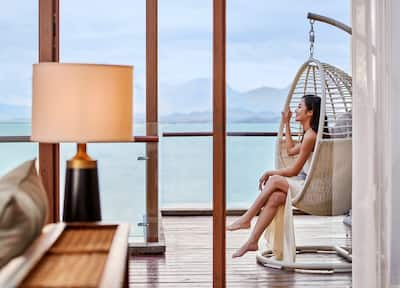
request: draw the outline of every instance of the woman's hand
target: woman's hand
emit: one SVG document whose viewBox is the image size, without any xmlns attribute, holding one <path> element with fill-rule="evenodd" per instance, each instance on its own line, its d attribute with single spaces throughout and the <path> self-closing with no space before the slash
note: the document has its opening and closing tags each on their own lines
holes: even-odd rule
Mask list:
<svg viewBox="0 0 400 288">
<path fill-rule="evenodd" d="M 263 187 L 268 180 L 270 176 L 272 176 L 271 172 L 269 171 L 266 172 L 260 177 L 259 182 L 259 190 L 262 190 Z"/>
<path fill-rule="evenodd" d="M 283 121 L 285 124 L 289 124 L 290 122 L 290 120 L 292 116 L 292 111 L 291 113 L 290 109 L 287 110 L 283 112 L 282 113 L 282 117 Z"/>
</svg>

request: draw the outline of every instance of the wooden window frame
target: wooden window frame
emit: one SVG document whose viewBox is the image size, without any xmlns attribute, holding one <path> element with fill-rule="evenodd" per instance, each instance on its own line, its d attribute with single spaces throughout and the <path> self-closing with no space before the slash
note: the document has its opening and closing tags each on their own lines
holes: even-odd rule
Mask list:
<svg viewBox="0 0 400 288">
<path fill-rule="evenodd" d="M 59 62 L 59 0 L 38 0 L 39 10 L 39 62 Z M 59 195 L 59 144 L 39 143 L 39 172 L 42 178 L 43 183 L 48 196 L 49 204 L 49 209 L 48 222 L 52 223 L 60 221 L 59 204 L 60 200 Z"/>
<path fill-rule="evenodd" d="M 226 0 L 213 0 L 213 287 L 226 287 L 226 246 L 225 232 L 226 220 Z"/>
</svg>

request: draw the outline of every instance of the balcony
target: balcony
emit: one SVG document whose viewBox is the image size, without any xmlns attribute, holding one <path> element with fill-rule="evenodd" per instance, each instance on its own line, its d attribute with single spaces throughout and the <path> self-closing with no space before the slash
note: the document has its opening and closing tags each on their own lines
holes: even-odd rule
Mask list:
<svg viewBox="0 0 400 288">
<path fill-rule="evenodd" d="M 231 222 L 244 211 L 258 194 L 257 184 L 260 173 L 275 167 L 274 152 L 278 126 L 277 115 L 265 115 L 265 110 L 258 110 L 256 117 L 244 122 L 242 118 L 226 122 L 222 121 L 225 115 L 211 111 L 216 105 L 210 101 L 206 104 L 208 110 L 197 116 L 199 121 L 187 121 L 187 110 L 174 119 L 163 117 L 158 118 L 160 112 L 168 111 L 173 102 L 162 105 L 156 101 L 166 95 L 173 95 L 171 85 L 158 85 L 170 72 L 164 67 L 171 67 L 171 63 L 179 62 L 181 73 L 187 64 L 183 54 L 175 55 L 175 61 L 165 56 L 167 50 L 159 49 L 165 60 L 159 72 L 157 59 L 158 53 L 157 1 L 143 1 L 138 4 L 141 12 L 148 19 L 123 16 L 125 20 L 134 18 L 136 26 L 144 28 L 138 35 L 140 52 L 133 54 L 123 52 L 105 53 L 101 47 L 106 46 L 110 49 L 124 45 L 131 35 L 113 35 L 115 43 L 107 38 L 82 37 L 72 22 L 73 16 L 89 30 L 96 25 L 85 21 L 87 15 L 93 7 L 76 15 L 67 2 L 39 0 L 39 10 L 34 12 L 40 25 L 32 33 L 39 36 L 39 46 L 31 50 L 39 52 L 39 58 L 33 61 L 99 61 L 94 54 L 78 47 L 86 46 L 104 56 L 100 61 L 107 62 L 134 57 L 139 66 L 136 90 L 140 96 L 138 105 L 141 110 L 134 124 L 134 138 L 131 143 L 89 143 L 88 149 L 93 157 L 99 160 L 100 186 L 104 222 L 125 222 L 130 224 L 130 247 L 158 245 L 165 246 L 166 252 L 149 255 L 131 254 L 129 260 L 129 287 L 210 287 L 214 284 L 213 277 L 224 270 L 226 274 L 226 285 L 230 287 L 300 287 L 309 286 L 346 287 L 352 285 L 351 274 L 316 275 L 312 274 L 301 274 L 267 268 L 256 263 L 255 253 L 251 252 L 240 259 L 231 260 L 230 255 L 247 239 L 248 231 L 227 232 L 224 247 L 219 256 L 213 256 L 213 244 L 224 243 L 224 230 L 213 229 L 213 204 L 219 203 L 215 218 L 221 220 L 226 206 L 227 222 Z M 45 185 L 50 199 L 50 222 L 58 222 L 62 216 L 65 164 L 65 160 L 73 156 L 75 144 L 47 144 L 30 142 L 30 122 L 19 121 L 15 122 L 0 122 L 0 147 L 3 154 L 0 169 L 1 174 L 18 163 L 29 158 L 39 157 L 47 180 Z M 342 245 L 351 249 L 352 243 L 351 229 L 342 223 L 343 217 L 322 217 L 307 215 L 295 210 L 296 239 L 300 245 Z M 232 120 L 234 113 L 240 112 L 242 102 L 223 103 L 225 91 L 234 100 L 244 96 L 257 98 L 253 90 L 237 92 L 227 86 L 223 93 L 212 93 L 213 77 L 220 80 L 216 85 L 225 85 L 220 74 L 189 82 L 184 88 L 189 90 L 195 81 L 199 81 L 202 86 L 196 89 L 228 106 L 228 119 Z M 213 139 L 226 139 L 226 162 L 220 161 L 226 176 L 226 189 L 214 189 L 213 182 L 225 183 L 225 179 L 214 177 L 213 149 L 224 147 L 221 140 L 216 147 Z M 214 31 L 208 21 L 207 43 L 211 45 L 211 33 L 216 35 L 216 51 L 226 51 L 221 22 L 216 24 Z M 271 96 L 270 106 L 282 107 L 288 88 L 281 85 L 278 104 Z M 227 66 L 224 57 L 216 56 L 214 66 L 220 72 Z M 226 131 L 213 131 L 212 114 L 218 118 L 214 123 L 227 124 Z M 235 67 L 231 69 L 231 79 L 237 79 L 241 77 L 233 73 L 243 66 L 232 57 Z M 320 254 L 317 259 L 322 262 L 337 259 L 334 255 Z M 250 103 L 256 111 L 265 101 Z M 202 70 L 211 70 L 211 63 L 204 61 Z M 278 72 L 283 75 L 288 71 L 275 63 Z M 233 14 L 236 20 L 240 20 L 241 12 L 237 8 Z M 208 1 L 207 17 L 211 20 L 211 1 Z M 298 255 L 304 261 L 311 261 L 310 255 Z M 104 18 L 100 17 L 93 23 L 104 24 Z M 207 48 L 207 57 L 201 59 L 211 59 L 211 49 Z M 225 14 L 225 6 L 214 10 Z M 213 203 L 213 193 L 221 198 Z M 243 26 L 241 21 L 231 32 Z M 249 83 L 251 77 L 243 73 Z M 240 52 L 244 47 L 235 47 Z M 226 195 L 226 204 L 221 200 Z M 161 17 L 167 27 L 167 21 Z"/>
</svg>

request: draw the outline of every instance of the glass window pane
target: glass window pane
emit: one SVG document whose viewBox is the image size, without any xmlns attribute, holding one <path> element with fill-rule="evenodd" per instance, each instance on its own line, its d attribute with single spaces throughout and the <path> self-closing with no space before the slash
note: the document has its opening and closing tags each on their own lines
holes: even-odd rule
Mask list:
<svg viewBox="0 0 400 288">
<path fill-rule="evenodd" d="M 185 129 L 196 129 L 190 131 L 210 131 L 212 118 L 212 83 L 211 79 L 212 75 L 212 0 L 203 1 L 189 0 L 185 1 L 175 0 L 159 0 L 159 112 L 160 122 L 164 124 L 179 124 L 178 126 L 168 125 L 168 131 L 177 131 Z M 183 127 L 179 125 L 187 123 L 192 125 Z"/>
<path fill-rule="evenodd" d="M 0 122 L 30 122 L 31 114 L 31 110 L 32 64 L 38 61 L 38 0 L 26 2 L 16 1 L 8 1 L 2 5 L 0 12 L 0 35 L 1 39 L 0 52 Z M 2 126 L 0 134 L 11 133 L 7 135 L 16 135 L 22 132 L 18 129 L 4 131 Z M 30 126 L 25 126 L 24 135 L 30 135 L 31 131 Z"/>
<path fill-rule="evenodd" d="M 146 25 L 145 21 L 146 17 L 145 5 L 146 1 L 142 0 L 118 0 L 114 1 L 102 0 L 90 0 L 86 1 L 72 0 L 67 1 L 60 1 L 60 62 L 107 64 L 134 65 L 134 106 L 133 104 L 135 122 L 139 121 L 143 122 L 145 110 L 145 83 L 146 43 Z"/>
<path fill-rule="evenodd" d="M 288 154 L 283 136 L 281 144 L 277 143 L 277 137 L 227 137 L 227 195 L 228 207 L 247 209 L 259 195 L 263 195 L 264 203 L 258 202 L 257 211 L 265 221 L 257 221 L 258 226 L 265 224 L 261 229 L 252 229 L 250 238 L 259 240 L 259 252 L 263 253 L 272 248 L 276 257 L 280 258 L 276 251 L 277 245 L 270 247 L 277 239 L 266 239 L 264 233 L 256 234 L 268 228 L 271 232 L 284 231 L 284 262 L 295 261 L 289 256 L 293 252 L 285 247 L 293 248 L 297 245 L 341 245 L 351 249 L 351 240 L 348 236 L 351 229 L 341 223 L 351 207 L 351 156 L 351 135 L 329 141 L 315 141 L 314 154 L 306 155 L 308 159 L 298 170 L 286 169 L 280 173 L 274 172 L 281 168 L 297 168 L 294 164 L 298 156 L 296 152 Z M 310 48 L 309 37 L 310 23 L 306 16 L 309 11 L 331 17 L 345 23 L 350 23 L 350 1 L 334 2 L 308 1 L 253 1 L 251 6 L 248 1 L 227 1 L 227 103 L 228 131 L 255 132 L 278 132 L 281 116 L 293 80 L 300 66 L 310 59 Z M 350 36 L 345 32 L 324 23 L 316 22 L 314 26 L 315 36 L 314 57 L 322 62 L 331 64 L 345 71 L 350 72 Z M 347 116 L 351 119 L 351 92 L 344 92 L 347 84 L 340 80 L 336 69 L 327 82 L 331 98 L 327 99 L 326 111 L 321 112 L 321 118 L 336 113 L 330 120 Z M 312 72 L 300 78 L 300 85 L 296 87 L 296 94 L 291 103 L 292 117 L 292 131 L 301 124 L 295 122 L 295 109 L 306 91 L 323 96 L 319 87 L 309 90 L 310 84 L 322 86 L 318 74 Z M 276 174 L 283 174 L 288 178 L 277 178 L 287 182 L 289 189 L 285 189 L 283 185 L 278 187 L 271 182 L 260 192 L 258 186 L 260 176 L 267 171 Z M 346 262 L 341 257 L 334 255 L 327 255 L 319 259 L 315 257 L 312 262 L 324 264 L 333 268 L 333 263 Z M 275 198 L 267 195 L 279 195 L 280 190 L 286 190 L 280 204 L 289 204 L 276 214 L 271 207 Z M 296 215 L 292 218 L 291 202 L 299 210 L 312 215 L 305 217 Z M 301 112 L 296 121 L 306 125 L 297 131 L 301 133 L 307 128 L 307 118 Z M 297 254 L 296 263 L 304 263 L 310 259 Z M 314 115 L 319 115 L 316 111 L 318 100 L 312 98 Z M 275 155 L 279 151 L 278 162 L 275 166 Z M 351 283 L 351 275 L 345 278 L 346 283 Z M 306 86 L 304 78 L 310 78 Z M 295 235 L 291 234 L 293 223 Z M 351 77 L 345 76 L 345 82 Z M 268 226 L 274 220 L 275 225 Z M 319 217 L 322 215 L 335 217 Z"/>
<path fill-rule="evenodd" d="M 305 5 L 305 1 L 293 1 L 287 0 L 272 3 L 259 1 L 249 6 L 247 0 L 227 1 L 227 131 L 246 132 L 278 132 L 282 109 L 286 101 L 290 86 L 298 69 L 309 57 L 309 36 L 310 24 L 306 16 L 310 6 Z M 258 182 L 260 175 L 266 171 L 275 169 L 275 161 L 276 137 L 228 137 L 227 146 L 227 188 L 228 207 L 236 206 L 240 203 L 251 203 L 258 193 Z M 314 28 L 316 37 L 314 56 L 325 62 L 333 64 L 348 72 L 350 68 L 350 38 L 345 32 L 324 23 L 315 23 Z M 312 12 L 332 17 L 345 23 L 350 23 L 350 5 L 338 5 L 331 3 L 312 1 Z"/>
<path fill-rule="evenodd" d="M 31 133 L 31 110 L 32 64 L 38 61 L 38 0 L 25 2 L 17 1 L 8 1 L 2 5 L 0 12 L 0 36 L 1 38 L 0 53 L 0 136 L 29 136 Z M 35 143 L 0 143 L 0 176 L 25 161 L 37 157 L 37 149 L 38 145 Z"/>
<path fill-rule="evenodd" d="M 161 136 L 166 132 L 211 132 L 212 126 L 212 1 L 204 1 L 190 0 L 186 1 L 174 0 L 159 0 L 159 119 L 160 123 L 159 130 Z M 161 137 L 160 142 L 160 162 L 159 181 L 161 207 L 175 208 L 180 207 L 202 207 L 210 208 L 212 197 L 212 137 Z"/>
<path fill-rule="evenodd" d="M 80 1 L 76 0 L 60 1 L 60 62 L 134 65 L 134 125 L 133 129 L 135 135 L 144 135 L 145 103 L 146 25 L 146 0 L 119 0 L 115 1 L 101 0 Z M 145 213 L 145 162 L 136 159 L 145 155 L 145 145 L 136 143 L 106 143 L 102 144 L 88 144 L 89 155 L 98 161 L 98 165 L 103 219 L 107 221 L 126 221 L 132 223 L 142 221 Z M 73 157 L 77 147 L 73 144 L 63 144 L 61 150 L 60 191 L 64 191 L 65 167 L 65 161 Z M 136 225 L 134 225 L 133 233 L 139 232 Z"/>
</svg>

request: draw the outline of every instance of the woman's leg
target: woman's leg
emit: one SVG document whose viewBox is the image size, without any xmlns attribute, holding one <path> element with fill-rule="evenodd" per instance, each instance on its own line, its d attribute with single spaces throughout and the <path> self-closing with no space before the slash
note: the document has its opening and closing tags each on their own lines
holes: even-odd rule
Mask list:
<svg viewBox="0 0 400 288">
<path fill-rule="evenodd" d="M 254 251 L 258 250 L 258 241 L 262 234 L 271 222 L 276 214 L 279 207 L 285 203 L 286 199 L 286 193 L 281 191 L 275 191 L 269 198 L 264 208 L 261 212 L 259 216 L 256 224 L 249 238 L 245 244 L 232 255 L 232 258 L 240 257 L 244 255 L 247 251 Z"/>
<path fill-rule="evenodd" d="M 287 180 L 282 176 L 274 175 L 269 178 L 266 184 L 263 188 L 261 192 L 256 199 L 249 209 L 239 218 L 231 224 L 227 226 L 227 230 L 232 231 L 250 228 L 251 221 L 254 216 L 256 216 L 265 204 L 269 197 L 274 191 L 278 191 L 287 192 L 289 187 Z"/>
</svg>

